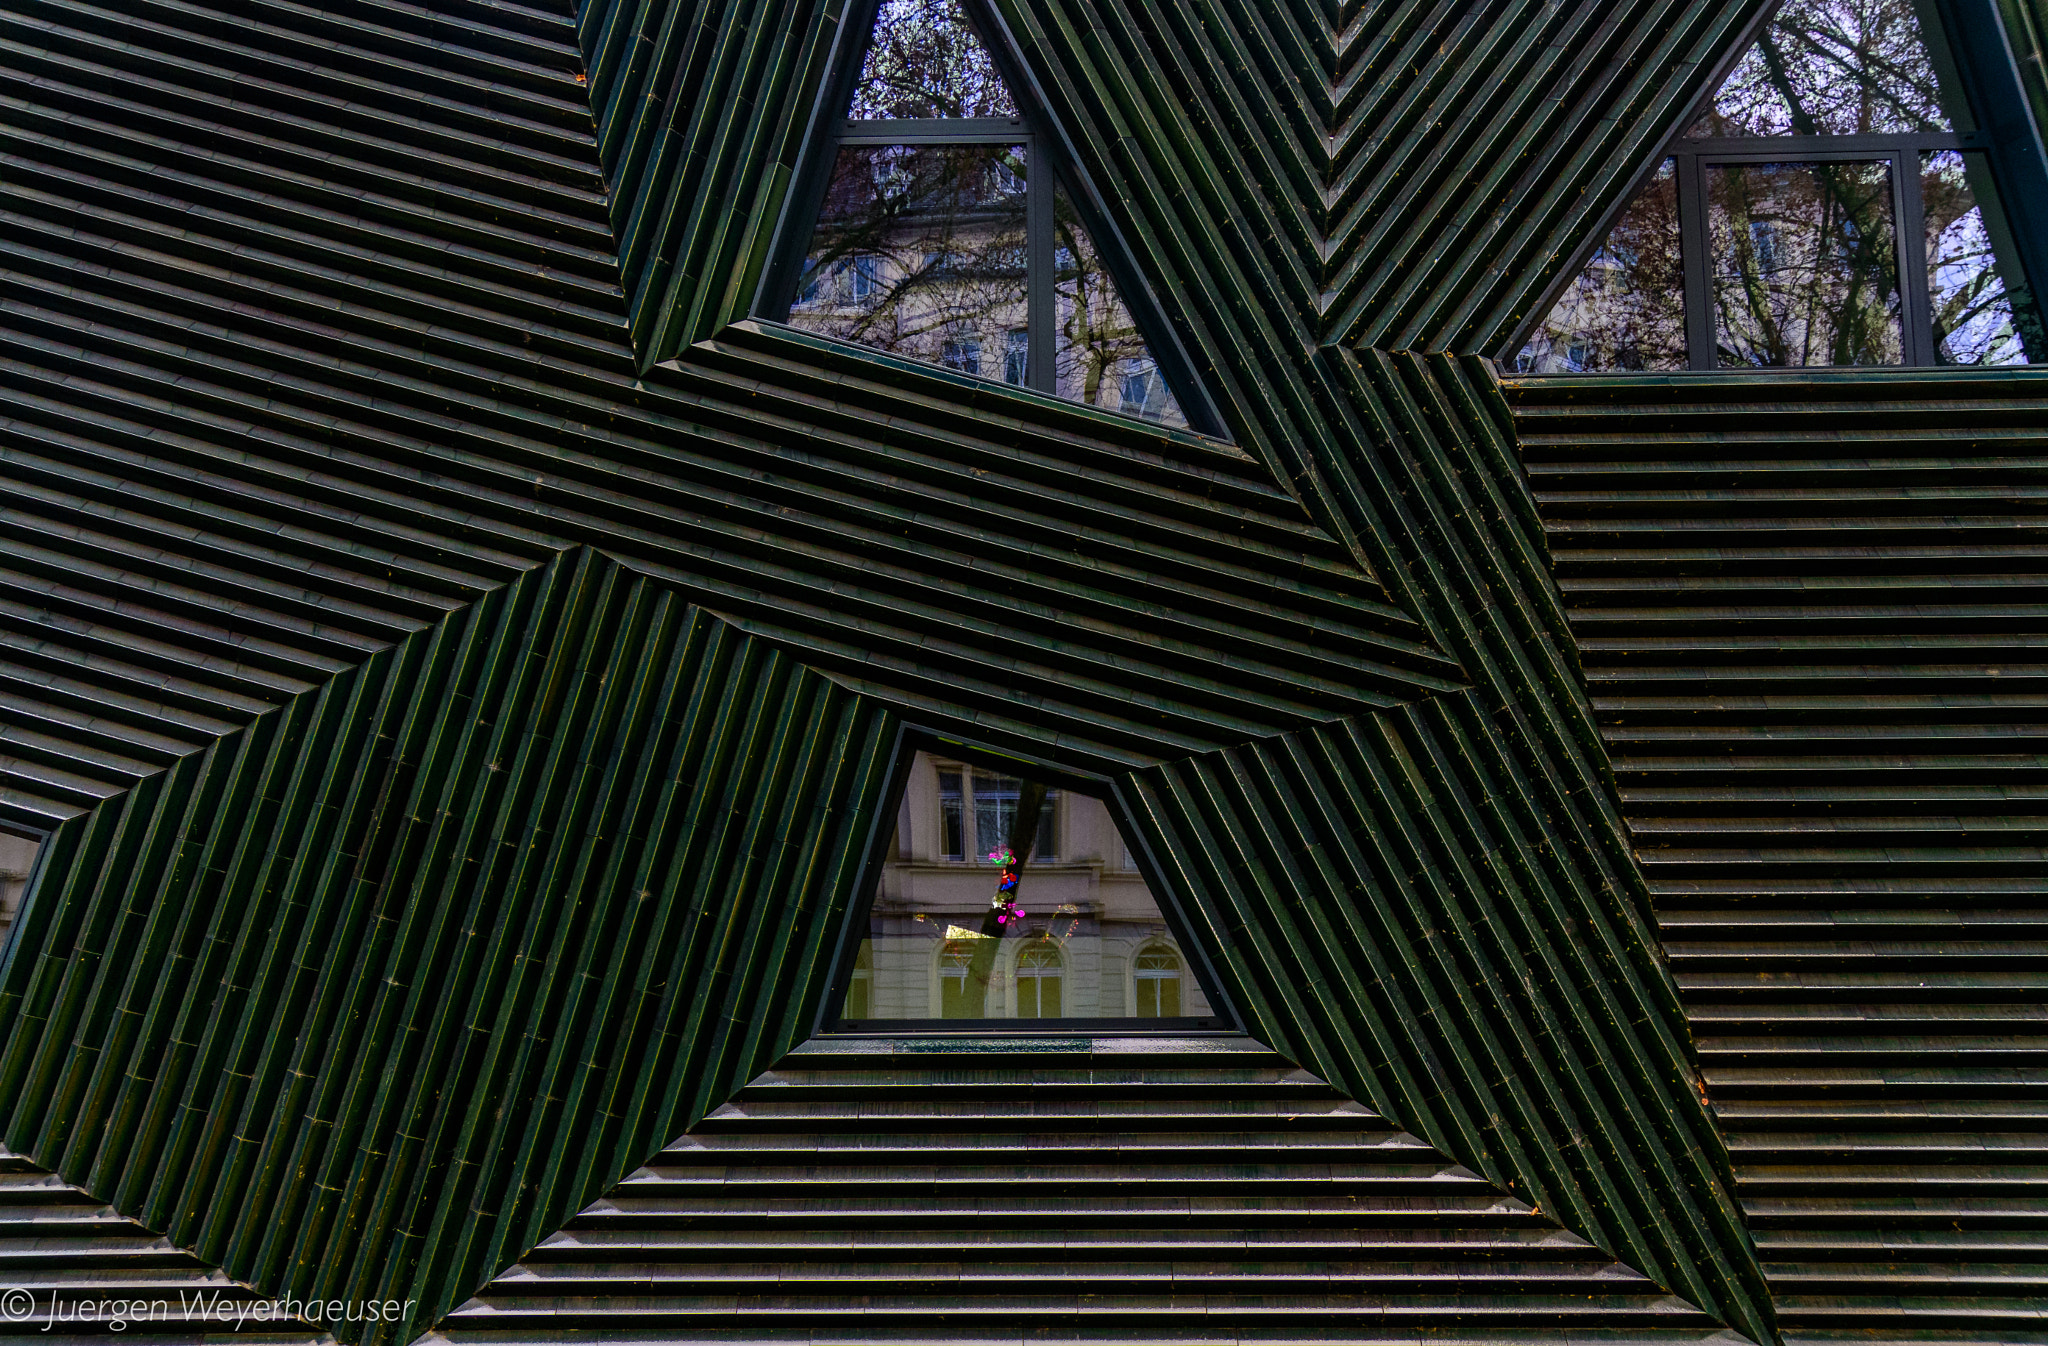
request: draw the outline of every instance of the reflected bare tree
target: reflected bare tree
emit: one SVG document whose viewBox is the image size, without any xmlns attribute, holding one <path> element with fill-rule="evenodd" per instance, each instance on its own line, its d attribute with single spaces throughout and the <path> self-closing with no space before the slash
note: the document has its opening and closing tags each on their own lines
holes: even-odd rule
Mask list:
<svg viewBox="0 0 2048 1346">
<path fill-rule="evenodd" d="M 1022 146 L 887 146 L 849 146 L 840 150 L 790 321 L 814 331 L 981 374 L 983 345 L 1026 323 L 1025 164 Z"/>
<path fill-rule="evenodd" d="M 1020 115 L 986 48 L 974 32 L 957 0 L 881 0 L 873 33 L 847 116 L 857 120 L 912 118 L 1014 117 Z"/>
<path fill-rule="evenodd" d="M 1517 363 L 1524 372 L 1564 372 L 1586 370 L 1666 371 L 1686 368 L 1688 361 L 1684 306 L 1684 280 L 1675 174 L 1667 160 L 1649 184 L 1628 204 L 1609 235 L 1534 334 Z"/>
<path fill-rule="evenodd" d="M 1186 421 L 1154 371 L 1149 349 L 1065 190 L 1055 194 L 1056 352 L 1056 382 L 1059 395 L 1089 404 L 1150 415 L 1178 426 Z M 1141 388 L 1145 396 L 1132 397 Z"/>
<path fill-rule="evenodd" d="M 1911 0 L 1788 0 L 1717 91 L 1712 107 L 1687 134 L 1697 137 L 1870 134 L 1953 130 Z"/>
<path fill-rule="evenodd" d="M 2022 293 L 2017 303 L 2005 284 L 1976 183 L 1990 184 L 1990 173 L 1983 154 L 1942 151 L 1925 156 L 1922 176 L 1930 303 L 1937 354 L 1942 363 L 1969 365 L 2023 363 L 2029 351 L 2048 350 L 2035 308 Z"/>
<path fill-rule="evenodd" d="M 1941 363 L 2010 363 L 2043 346 L 2029 296 L 2008 286 L 1998 264 L 2004 235 L 1981 154 L 1937 149 L 1957 129 L 1955 91 L 1942 89 L 1913 0 L 1791 0 L 1779 8 L 1696 121 L 1679 146 L 1680 163 L 1700 165 L 1707 221 L 1706 292 L 1659 306 L 1658 296 L 1678 296 L 1682 266 L 1674 183 L 1662 174 L 1624 211 L 1611 236 L 1529 339 L 1516 365 L 1534 371 L 1684 367 L 1689 361 L 1682 314 L 1688 303 L 1713 333 L 1713 362 L 1725 367 L 1899 364 L 1908 358 L 1902 246 L 1925 247 L 1934 357 Z M 1926 224 L 1925 239 L 1901 240 L 1892 173 L 1917 181 Z M 1727 162 L 1730 144 L 1796 136 L 1814 138 L 1774 163 Z M 1835 142 L 1850 136 L 1898 139 Z"/>
<path fill-rule="evenodd" d="M 1899 364 L 1904 350 L 1890 175 L 1882 161 L 1714 166 L 1708 170 L 1710 242 L 1713 251 L 1717 363 L 1731 367 L 1857 366 Z"/>
<path fill-rule="evenodd" d="M 1027 174 L 1048 172 L 1042 157 L 1027 164 L 1027 148 L 1044 146 L 1022 123 L 1018 107 L 958 0 L 880 0 L 804 265 L 786 318 L 791 326 L 1181 427 L 1188 425 L 1097 251 L 1062 192 L 1051 192 L 1052 211 L 1027 206 Z M 1053 317 L 1049 351 L 1031 349 L 1032 286 Z M 915 144 L 888 143 L 903 119 L 916 119 Z M 1032 274 L 1030 257 L 1054 258 L 1050 274 Z M 992 134 L 1023 143 L 989 144 Z M 991 128 L 991 117 L 1014 123 Z"/>
</svg>

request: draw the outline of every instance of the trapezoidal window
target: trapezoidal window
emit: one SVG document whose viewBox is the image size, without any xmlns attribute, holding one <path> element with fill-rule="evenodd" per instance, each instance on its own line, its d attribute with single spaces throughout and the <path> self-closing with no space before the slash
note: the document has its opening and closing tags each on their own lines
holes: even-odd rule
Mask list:
<svg viewBox="0 0 2048 1346">
<path fill-rule="evenodd" d="M 1051 141 L 1014 99 L 961 0 L 881 0 L 846 103 L 822 147 L 816 211 L 805 214 L 802 239 L 785 238 L 765 312 L 795 327 L 984 379 L 1015 385 L 1178 427 L 1190 425 L 1154 347 L 1111 273 L 1110 262 L 1053 162 Z"/>
<path fill-rule="evenodd" d="M 961 1030 L 1002 1031 L 1108 1029 L 1148 1032 L 1216 1031 L 1229 1027 L 1152 888 L 1136 866 L 1109 808 L 1102 800 L 978 763 L 917 752 L 874 890 L 855 913 L 836 997 L 838 1031 Z"/>
<path fill-rule="evenodd" d="M 1786 0 L 1683 134 L 1511 361 L 1516 372 L 1538 373 L 1837 366 L 1996 365 L 2048 360 L 2042 325 L 1994 179 L 1992 138 L 1974 120 L 1933 8 L 1910 0 Z"/>
</svg>

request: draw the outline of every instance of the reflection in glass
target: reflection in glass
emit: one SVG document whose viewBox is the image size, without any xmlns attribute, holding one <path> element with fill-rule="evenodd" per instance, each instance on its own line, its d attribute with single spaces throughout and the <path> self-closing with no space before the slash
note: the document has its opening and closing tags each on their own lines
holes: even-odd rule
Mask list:
<svg viewBox="0 0 2048 1346">
<path fill-rule="evenodd" d="M 983 373 L 985 349 L 1009 351 L 1010 333 L 1026 324 L 1025 219 L 1025 153 L 1021 146 L 962 145 L 841 147 L 788 322 L 792 325 L 973 374 Z"/>
<path fill-rule="evenodd" d="M 1708 226 L 1717 362 L 1721 367 L 1770 367 L 1888 365 L 1903 361 L 1903 345 L 1890 171 L 1885 161 L 1707 165 Z"/>
<path fill-rule="evenodd" d="M 6 831 L 0 831 L 0 948 L 4 948 L 9 929 L 19 913 L 29 877 L 40 847 L 40 842 Z"/>
<path fill-rule="evenodd" d="M 870 45 L 856 84 L 848 116 L 856 120 L 909 118 L 1018 117 L 1018 109 L 957 0 L 881 0 Z"/>
<path fill-rule="evenodd" d="M 966 940 L 948 940 L 941 947 L 937 964 L 939 1001 L 939 1017 L 947 1019 L 984 1018 L 988 977 L 986 972 L 976 973 L 973 951 L 976 946 Z M 874 940 L 864 940 L 861 954 L 865 957 L 873 957 Z M 870 1011 L 877 1017 L 889 1017 L 886 1008 Z M 854 1018 L 849 1009 L 842 1017 Z"/>
<path fill-rule="evenodd" d="M 1062 1018 L 1061 1003 L 1062 968 L 1058 946 L 1051 940 L 1029 942 L 1017 951 L 1014 961 L 1016 989 L 1016 1018 Z"/>
<path fill-rule="evenodd" d="M 846 1021 L 1212 1018 L 1213 1011 L 1141 873 L 1124 864 L 1125 848 L 1105 804 L 1090 797 L 1050 789 L 1023 777 L 917 754 L 841 1009 Z"/>
<path fill-rule="evenodd" d="M 938 773 L 938 793 L 941 810 L 941 829 L 940 858 L 951 860 L 965 859 L 965 835 L 961 773 L 957 770 Z"/>
<path fill-rule="evenodd" d="M 1142 1018 L 1175 1017 L 1180 1016 L 1182 973 L 1179 955 L 1170 948 L 1151 947 L 1137 955 L 1134 965 L 1135 1015 Z"/>
<path fill-rule="evenodd" d="M 1718 90 L 1712 106 L 1686 133 L 1691 137 L 1845 135 L 1956 130 L 1943 106 L 1933 66 L 1911 0 L 1787 0 Z"/>
<path fill-rule="evenodd" d="M 1668 159 L 1622 214 L 1577 279 L 1560 296 L 1543 323 L 1532 334 L 1514 363 L 1518 372 L 1665 371 L 1687 368 L 1688 356 L 1684 304 L 1684 281 L 1674 165 Z"/>
<path fill-rule="evenodd" d="M 1984 154 L 1942 151 L 1925 155 L 1922 179 L 1929 287 L 1936 358 L 1942 364 L 1986 365 L 2026 362 L 2028 348 L 2041 349 L 2041 331 L 2023 290 L 2017 304 L 2001 275 L 1990 231 L 2004 222 L 1987 213 L 1972 184 L 1990 181 Z"/>
<path fill-rule="evenodd" d="M 1020 778 L 975 770 L 972 774 L 977 852 L 991 856 L 1008 842 L 1016 823 L 1020 805 L 1026 786 Z M 1030 860 L 1041 862 L 1057 858 L 1055 820 L 1057 815 L 1059 791 L 1047 789 L 1038 812 Z"/>
<path fill-rule="evenodd" d="M 1081 223 L 1063 187 L 1055 193 L 1055 389 L 1061 397 L 1154 419 L 1179 428 L 1187 425 L 1131 315 L 1119 297 L 1106 266 Z"/>
</svg>

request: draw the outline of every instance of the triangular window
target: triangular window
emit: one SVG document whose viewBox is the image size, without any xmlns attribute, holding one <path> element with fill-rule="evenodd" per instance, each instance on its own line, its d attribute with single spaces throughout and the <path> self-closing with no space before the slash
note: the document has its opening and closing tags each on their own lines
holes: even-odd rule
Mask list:
<svg viewBox="0 0 2048 1346">
<path fill-rule="evenodd" d="M 1996 139 L 1978 126 L 1940 32 L 1912 0 L 1867 0 L 1853 7 L 1826 0 L 1786 0 L 1716 90 L 1513 359 L 1515 370 L 1536 373 L 1779 367 L 2015 364 L 2048 360 L 2048 348 L 2020 244 L 1999 204 Z"/>
<path fill-rule="evenodd" d="M 1160 328 L 1155 313 L 1142 320 L 1113 276 L 1111 261 L 1055 166 L 1051 137 L 1022 111 L 961 0 L 880 0 L 846 103 L 816 159 L 815 210 L 802 214 L 801 238 L 786 238 L 769 312 L 796 327 L 982 378 L 1033 389 L 1182 428 L 1190 422 L 1173 387 L 1188 377 L 1143 330 Z"/>
<path fill-rule="evenodd" d="M 1108 804 L 1094 796 L 1033 779 L 997 760 L 919 751 L 911 763 L 895 825 L 867 900 L 854 913 L 834 998 L 834 1026 L 840 1031 L 962 1030 L 979 1031 L 1081 1030 L 1216 1031 L 1230 1027 L 1195 955 L 1170 921 Z"/>
</svg>

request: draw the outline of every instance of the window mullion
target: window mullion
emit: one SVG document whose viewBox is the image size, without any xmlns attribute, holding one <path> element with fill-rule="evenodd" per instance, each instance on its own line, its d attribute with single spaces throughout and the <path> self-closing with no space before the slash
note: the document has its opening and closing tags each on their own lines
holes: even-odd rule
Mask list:
<svg viewBox="0 0 2048 1346">
<path fill-rule="evenodd" d="M 1685 309 L 1689 366 L 1696 370 L 1710 370 L 1715 367 L 1705 193 L 1705 170 L 1698 154 L 1677 155 L 1681 255 L 1684 267 Z"/>
<path fill-rule="evenodd" d="M 1027 139 L 1027 382 L 1032 389 L 1052 394 L 1057 392 L 1054 348 L 1055 230 L 1052 173 L 1039 136 Z"/>
<path fill-rule="evenodd" d="M 1898 272 L 1906 340 L 1906 364 L 1924 366 L 1936 363 L 1928 283 L 1920 152 L 1909 145 L 1901 148 L 1892 158 L 1898 245 Z"/>
</svg>

